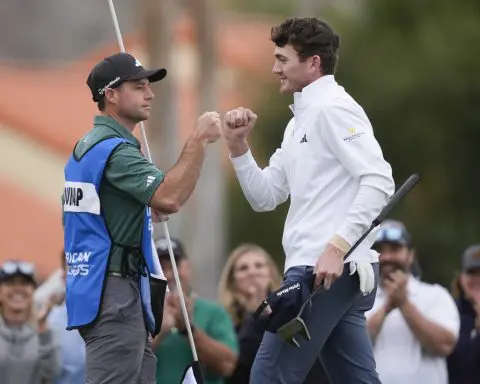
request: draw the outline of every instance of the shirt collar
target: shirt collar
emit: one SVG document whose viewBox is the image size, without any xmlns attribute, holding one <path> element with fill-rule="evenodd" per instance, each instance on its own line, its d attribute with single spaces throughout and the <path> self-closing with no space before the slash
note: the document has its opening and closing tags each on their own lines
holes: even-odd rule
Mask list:
<svg viewBox="0 0 480 384">
<path fill-rule="evenodd" d="M 128 140 L 135 145 L 140 148 L 140 143 L 130 131 L 115 120 L 111 117 L 102 115 L 99 115 L 94 118 L 94 127 L 101 126 L 106 126 L 111 129 L 121 137 Z"/>
<path fill-rule="evenodd" d="M 296 92 L 293 94 L 294 102 L 293 104 L 289 105 L 289 107 L 294 114 L 295 110 L 303 107 L 313 100 L 318 100 L 318 98 L 327 93 L 329 88 L 333 84 L 337 84 L 334 75 L 325 75 L 314 81 L 305 87 L 300 92 Z"/>
</svg>

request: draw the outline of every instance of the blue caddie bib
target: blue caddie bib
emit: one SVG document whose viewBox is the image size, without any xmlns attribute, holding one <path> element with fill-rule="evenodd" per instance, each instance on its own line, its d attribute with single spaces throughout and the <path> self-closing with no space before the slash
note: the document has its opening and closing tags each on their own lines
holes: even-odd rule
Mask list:
<svg viewBox="0 0 480 384">
<path fill-rule="evenodd" d="M 65 167 L 64 212 L 64 244 L 68 270 L 66 282 L 67 329 L 75 329 L 91 324 L 96 320 L 101 306 L 104 283 L 108 270 L 108 263 L 112 241 L 102 213 L 99 195 L 100 187 L 105 167 L 112 152 L 120 144 L 129 141 L 119 138 L 110 138 L 97 143 L 81 159 L 76 159 L 73 152 Z M 160 330 L 163 314 L 163 304 L 166 288 L 166 283 L 153 247 L 150 207 L 146 206 L 142 236 L 141 252 L 144 258 L 144 269 L 140 279 L 140 290 L 145 322 L 150 333 L 155 336 Z"/>
</svg>

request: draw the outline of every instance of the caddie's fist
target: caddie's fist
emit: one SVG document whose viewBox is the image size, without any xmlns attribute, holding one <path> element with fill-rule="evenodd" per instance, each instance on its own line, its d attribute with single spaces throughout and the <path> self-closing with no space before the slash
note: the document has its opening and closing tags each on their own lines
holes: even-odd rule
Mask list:
<svg viewBox="0 0 480 384">
<path fill-rule="evenodd" d="M 197 129 L 201 139 L 208 143 L 214 143 L 220 138 L 221 134 L 221 122 L 219 114 L 216 112 L 206 112 L 199 117 L 197 125 Z"/>
<path fill-rule="evenodd" d="M 169 220 L 169 216 L 155 209 L 152 209 L 151 211 L 152 221 L 155 223 L 165 222 Z"/>
</svg>

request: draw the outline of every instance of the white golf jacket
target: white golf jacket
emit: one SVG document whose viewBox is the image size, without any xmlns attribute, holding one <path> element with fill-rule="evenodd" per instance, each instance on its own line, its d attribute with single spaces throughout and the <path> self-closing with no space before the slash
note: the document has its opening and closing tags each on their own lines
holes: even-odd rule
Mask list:
<svg viewBox="0 0 480 384">
<path fill-rule="evenodd" d="M 375 137 L 369 119 L 362 108 L 335 80 L 333 74 L 322 77 L 294 95 L 294 105 L 290 106 L 294 114 L 285 130 L 282 144 L 271 157 L 268 166 L 262 169 L 257 164 L 250 150 L 242 156 L 231 159 L 241 187 L 254 211 L 270 211 L 290 197 L 290 206 L 286 220 L 282 242 L 286 258 L 284 270 L 299 265 L 314 265 L 332 236 L 336 233 L 352 246 L 369 227 L 394 192 L 395 188 L 390 165 L 383 157 L 382 151 Z M 372 232 L 346 261 L 373 262 L 378 260 L 378 254 L 370 249 L 375 237 L 376 230 Z"/>
</svg>

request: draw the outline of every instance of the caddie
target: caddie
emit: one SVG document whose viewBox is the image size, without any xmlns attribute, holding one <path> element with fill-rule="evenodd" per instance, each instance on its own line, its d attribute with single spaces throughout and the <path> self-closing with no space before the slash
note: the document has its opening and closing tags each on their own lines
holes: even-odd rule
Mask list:
<svg viewBox="0 0 480 384">
<path fill-rule="evenodd" d="M 224 124 L 224 134 L 234 169 L 245 196 L 255 211 L 270 211 L 291 198 L 283 236 L 283 246 L 285 253 L 285 276 L 279 295 L 285 308 L 297 307 L 289 301 L 312 289 L 304 282 L 311 280 L 314 287 L 325 286 L 325 291 L 315 296 L 305 321 L 312 340 L 301 340 L 299 349 L 283 340 L 278 332 L 266 331 L 251 371 L 250 384 L 299 384 L 303 382 L 315 360 L 319 357 L 331 383 L 379 383 L 371 343 L 368 335 L 364 313 L 373 306 L 378 278 L 378 253 L 369 249 L 375 239 L 373 231 L 345 261 L 344 256 L 368 229 L 394 192 L 394 184 L 391 167 L 385 160 L 365 111 L 336 80 L 335 75 L 339 45 L 339 37 L 326 22 L 313 18 L 289 18 L 271 30 L 275 59 L 273 72 L 278 78 L 281 93 L 293 94 L 292 117 L 285 130 L 282 142 L 263 169 L 258 166 L 246 138 L 254 127 L 257 117 L 250 109 L 238 108 L 226 113 Z M 298 313 L 290 313 L 290 319 Z"/>
<path fill-rule="evenodd" d="M 95 118 L 93 128 L 77 142 L 65 168 L 65 186 L 63 197 L 64 246 L 68 267 L 66 282 L 67 329 L 78 329 L 86 344 L 86 382 L 107 384 L 155 383 L 156 359 L 151 349 L 152 336 L 158 333 L 161 325 L 166 284 L 159 271 L 155 270 L 156 256 L 152 247 L 152 224 L 151 211 L 165 216 L 177 212 L 190 196 L 198 180 L 207 143 L 216 142 L 220 136 L 220 121 L 217 112 L 206 112 L 199 119 L 191 133 L 176 164 L 167 172 L 163 172 L 149 162 L 144 156 L 139 142 L 132 133 L 138 123 L 149 118 L 151 105 L 154 95 L 150 84 L 164 78 L 167 73 L 165 69 L 146 70 L 135 57 L 127 53 L 119 53 L 105 58 L 94 67 L 88 77 L 87 84 L 100 112 Z M 158 279 L 151 275 L 159 273 Z"/>
</svg>

